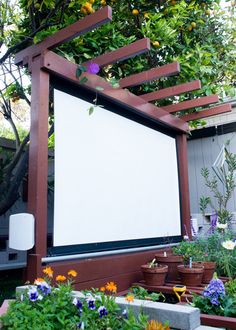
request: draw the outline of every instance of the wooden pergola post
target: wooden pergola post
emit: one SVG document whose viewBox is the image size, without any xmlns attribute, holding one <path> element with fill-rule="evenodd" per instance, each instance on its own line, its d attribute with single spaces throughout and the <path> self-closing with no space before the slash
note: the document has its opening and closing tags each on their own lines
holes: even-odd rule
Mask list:
<svg viewBox="0 0 236 330">
<path fill-rule="evenodd" d="M 28 255 L 28 263 L 26 279 L 30 279 L 35 278 L 39 272 L 39 268 L 41 265 L 41 258 L 46 255 L 47 249 L 47 201 L 48 179 L 48 119 L 49 97 L 49 74 L 41 69 L 41 57 L 39 56 L 33 59 L 31 66 L 32 74 L 32 80 L 31 115 L 30 141 L 29 154 L 29 176 L 28 199 L 28 212 L 34 214 L 35 218 L 35 247 Z"/>
</svg>

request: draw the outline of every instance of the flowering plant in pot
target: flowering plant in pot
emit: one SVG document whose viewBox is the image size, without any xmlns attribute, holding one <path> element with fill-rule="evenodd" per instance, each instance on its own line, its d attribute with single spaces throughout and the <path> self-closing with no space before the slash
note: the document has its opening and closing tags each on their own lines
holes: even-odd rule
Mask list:
<svg viewBox="0 0 236 330">
<path fill-rule="evenodd" d="M 144 277 L 145 283 L 146 284 L 152 286 L 159 286 L 164 285 L 166 277 L 168 270 L 168 266 L 166 265 L 162 265 L 157 263 L 155 258 L 150 262 L 149 262 L 146 264 L 141 266 L 141 269 Z"/>
<path fill-rule="evenodd" d="M 73 270 L 69 271 L 67 276 L 61 275 L 56 276 L 55 280 L 56 282 L 55 286 L 52 285 L 53 271 L 49 266 L 44 270 L 46 278 L 38 278 L 33 285 L 29 285 L 23 292 L 19 293 L 16 300 L 11 302 L 6 313 L 0 319 L 2 329 L 21 330 L 67 330 L 80 329 L 99 330 L 108 329 L 127 330 L 131 329 L 144 330 L 148 325 L 147 317 L 140 312 L 136 318 L 133 314 L 131 310 L 122 310 L 115 301 L 114 293 L 116 293 L 117 287 L 114 282 L 109 282 L 99 290 L 95 289 L 82 292 L 80 299 L 75 297 L 72 288 L 74 277 L 78 274 Z"/>
</svg>

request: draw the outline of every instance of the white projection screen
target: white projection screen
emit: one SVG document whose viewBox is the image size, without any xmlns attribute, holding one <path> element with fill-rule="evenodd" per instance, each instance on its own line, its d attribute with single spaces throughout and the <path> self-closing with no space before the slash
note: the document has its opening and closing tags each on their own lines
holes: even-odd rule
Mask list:
<svg viewBox="0 0 236 330">
<path fill-rule="evenodd" d="M 58 247 L 99 243 L 120 242 L 139 241 L 157 238 L 173 237 L 181 235 L 179 188 L 176 140 L 172 137 L 101 107 L 97 106 L 90 116 L 88 110 L 93 104 L 54 88 L 55 144 L 55 175 L 54 208 L 53 243 L 54 247 Z"/>
</svg>

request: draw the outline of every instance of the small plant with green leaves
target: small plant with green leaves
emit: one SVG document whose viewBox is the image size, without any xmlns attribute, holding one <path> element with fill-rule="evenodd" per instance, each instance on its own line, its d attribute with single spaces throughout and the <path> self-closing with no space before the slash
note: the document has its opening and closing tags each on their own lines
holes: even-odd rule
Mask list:
<svg viewBox="0 0 236 330">
<path fill-rule="evenodd" d="M 200 201 L 200 210 L 204 215 L 208 205 L 216 212 L 218 217 L 217 221 L 221 224 L 227 224 L 231 221 L 233 216 L 231 212 L 227 209 L 228 203 L 232 196 L 236 187 L 235 177 L 236 171 L 236 155 L 228 151 L 226 147 L 223 149 L 224 157 L 224 165 L 219 166 L 219 172 L 211 178 L 210 177 L 210 173 L 208 168 L 202 168 L 201 173 L 204 179 L 206 187 L 209 189 L 216 201 L 217 205 L 214 205 L 211 196 L 201 196 Z M 228 141 L 226 145 L 230 145 Z"/>
<path fill-rule="evenodd" d="M 193 261 L 204 261 L 204 252 L 201 246 L 197 244 L 193 241 L 181 241 L 178 246 L 173 247 L 172 249 L 173 253 L 177 255 L 181 255 L 183 258 L 184 264 L 187 266 L 189 263 L 191 257 Z"/>
<path fill-rule="evenodd" d="M 138 286 L 134 286 L 130 288 L 130 290 L 131 294 L 135 297 L 133 298 L 144 300 L 150 300 L 156 302 L 160 301 L 164 302 L 166 299 L 164 295 L 160 292 L 160 293 L 155 292 L 149 293 L 145 288 Z"/>
<path fill-rule="evenodd" d="M 232 297 L 236 297 L 236 279 L 232 279 L 225 283 L 225 289 L 227 294 Z"/>
</svg>

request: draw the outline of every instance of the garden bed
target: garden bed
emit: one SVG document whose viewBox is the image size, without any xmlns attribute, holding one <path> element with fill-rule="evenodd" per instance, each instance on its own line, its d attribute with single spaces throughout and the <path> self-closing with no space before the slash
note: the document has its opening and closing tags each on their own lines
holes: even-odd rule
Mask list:
<svg viewBox="0 0 236 330">
<path fill-rule="evenodd" d="M 200 314 L 201 324 L 204 325 L 214 327 L 222 327 L 227 329 L 236 330 L 236 318 L 232 317 L 218 316 L 216 315 Z M 140 286 L 144 288 L 150 292 L 161 292 L 164 294 L 174 294 L 173 288 L 175 284 L 180 284 L 180 282 L 178 281 L 165 283 L 165 285 L 161 286 L 152 286 L 146 285 L 144 281 L 141 281 L 137 283 L 132 284 L 135 286 Z M 203 290 L 204 288 L 207 284 L 202 284 L 201 286 L 195 287 L 187 287 L 186 291 L 184 295 L 182 295 L 180 305 L 186 305 L 187 302 L 191 302 L 192 300 L 192 293 L 200 294 Z M 220 279 L 224 282 L 228 281 L 228 277 L 223 277 Z"/>
</svg>

